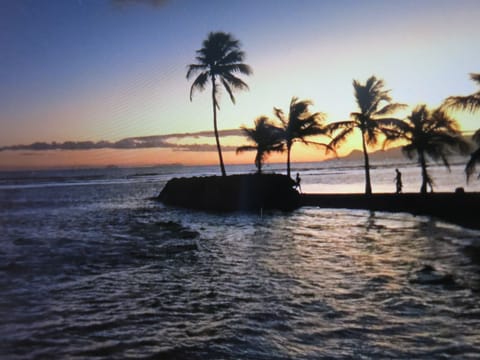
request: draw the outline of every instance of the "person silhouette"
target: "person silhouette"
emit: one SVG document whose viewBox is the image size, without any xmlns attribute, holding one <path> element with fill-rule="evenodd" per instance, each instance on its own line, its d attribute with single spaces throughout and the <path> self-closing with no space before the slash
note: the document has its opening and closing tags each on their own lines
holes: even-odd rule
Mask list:
<svg viewBox="0 0 480 360">
<path fill-rule="evenodd" d="M 297 189 L 301 192 L 300 193 L 302 192 L 301 187 L 301 179 L 299 173 L 296 174 L 295 185 L 295 189 Z"/>
<path fill-rule="evenodd" d="M 397 169 L 395 169 L 396 173 L 395 181 L 396 183 L 396 193 L 399 194 L 402 192 L 402 186 L 403 188 L 402 180 L 402 176 L 401 172 Z"/>
</svg>

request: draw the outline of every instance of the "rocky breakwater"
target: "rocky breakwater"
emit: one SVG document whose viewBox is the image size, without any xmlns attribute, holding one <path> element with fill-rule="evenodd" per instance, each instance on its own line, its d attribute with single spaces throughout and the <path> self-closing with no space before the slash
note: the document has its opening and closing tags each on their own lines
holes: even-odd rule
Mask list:
<svg viewBox="0 0 480 360">
<path fill-rule="evenodd" d="M 182 178 L 173 178 L 167 182 L 157 199 L 167 205 L 182 207 L 201 210 L 226 212 L 233 211 L 258 211 L 262 209 L 275 209 L 285 211 L 290 211 L 300 207 L 300 195 L 294 188 L 295 183 L 291 178 L 280 174 L 247 174 L 241 175 L 200 177 Z"/>
</svg>

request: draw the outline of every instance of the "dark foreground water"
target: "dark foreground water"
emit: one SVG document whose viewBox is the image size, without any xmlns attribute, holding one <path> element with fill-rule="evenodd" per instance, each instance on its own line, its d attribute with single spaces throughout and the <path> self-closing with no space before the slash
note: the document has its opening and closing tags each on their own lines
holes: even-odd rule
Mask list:
<svg viewBox="0 0 480 360">
<path fill-rule="evenodd" d="M 0 359 L 58 358 L 79 359 L 89 358 L 206 359 L 435 358 L 478 358 L 480 351 L 480 298 L 479 233 L 425 217 L 414 217 L 408 214 L 373 213 L 362 211 L 303 208 L 291 213 L 242 214 L 216 215 L 169 208 L 147 199 L 159 191 L 172 169 L 154 173 L 129 171 L 87 172 L 39 176 L 34 180 L 11 176 L 0 185 Z"/>
</svg>

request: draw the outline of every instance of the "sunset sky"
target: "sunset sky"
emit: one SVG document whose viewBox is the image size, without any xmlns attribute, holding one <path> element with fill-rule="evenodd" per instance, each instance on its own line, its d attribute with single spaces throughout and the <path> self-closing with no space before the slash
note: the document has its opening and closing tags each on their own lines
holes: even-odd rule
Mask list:
<svg viewBox="0 0 480 360">
<path fill-rule="evenodd" d="M 93 141 L 118 141 L 124 138 L 201 132 L 213 129 L 209 91 L 195 94 L 193 101 L 189 100 L 190 83 L 185 77 L 187 64 L 194 62 L 195 52 L 210 31 L 228 31 L 240 40 L 254 75 L 245 79 L 251 91 L 236 93 L 237 105 L 232 105 L 227 95 L 220 98 L 219 129 L 237 129 L 242 125 L 250 126 L 258 115 L 272 115 L 273 106 L 287 109 L 292 96 L 312 99 L 316 105 L 311 110 L 326 112 L 330 121 L 345 120 L 356 107 L 353 96 L 352 79 L 364 81 L 373 74 L 384 79 L 395 101 L 414 106 L 421 103 L 437 107 L 447 96 L 472 94 L 476 89 L 468 74 L 479 71 L 480 4 L 479 0 L 367 1 L 322 1 L 246 0 L 240 1 L 154 0 L 2 0 L 0 6 L 0 147 L 38 142 Z M 105 165 L 145 165 L 167 163 L 204 164 L 217 162 L 216 152 L 171 148 L 125 149 L 0 151 L 0 168 Z M 317 149 L 294 149 L 293 160 L 321 160 L 324 154 Z M 471 131 L 480 127 L 480 117 L 457 113 L 463 131 Z M 239 157 L 227 150 L 226 163 L 253 162 L 253 152 Z M 193 144 L 213 143 L 213 137 L 179 137 L 176 141 Z M 245 143 L 238 137 L 226 138 L 222 142 L 228 147 Z M 350 151 L 357 144 L 353 137 L 343 153 Z M 285 156 L 272 159 L 280 161 Z"/>
</svg>

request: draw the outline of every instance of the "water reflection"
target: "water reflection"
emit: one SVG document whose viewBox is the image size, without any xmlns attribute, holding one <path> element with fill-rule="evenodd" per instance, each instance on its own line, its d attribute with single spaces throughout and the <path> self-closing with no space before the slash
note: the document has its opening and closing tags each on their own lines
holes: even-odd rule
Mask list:
<svg viewBox="0 0 480 360">
<path fill-rule="evenodd" d="M 480 268 L 466 249 L 476 243 L 479 232 L 464 229 L 425 217 L 377 212 L 304 208 L 290 214 L 278 213 L 217 215 L 162 207 L 141 199 L 139 195 L 147 193 L 148 185 L 137 184 L 138 188 L 121 186 L 111 193 L 110 202 L 97 204 L 76 199 L 86 199 L 97 192 L 85 187 L 76 187 L 71 194 L 58 194 L 58 207 L 40 206 L 46 194 L 37 194 L 33 202 L 39 208 L 25 206 L 3 217 L 9 224 L 6 241 L 0 253 L 1 318 L 0 333 L 6 345 L 0 352 L 9 359 L 37 356 L 120 358 L 126 357 L 217 358 L 250 358 L 261 359 L 371 357 L 435 358 L 451 355 L 472 356 L 480 351 L 478 291 Z M 411 281 L 414 274 L 428 264 L 442 274 L 452 274 L 457 287 Z"/>
</svg>

